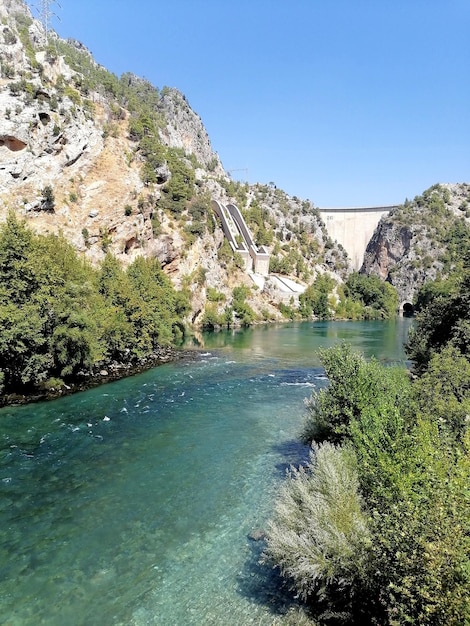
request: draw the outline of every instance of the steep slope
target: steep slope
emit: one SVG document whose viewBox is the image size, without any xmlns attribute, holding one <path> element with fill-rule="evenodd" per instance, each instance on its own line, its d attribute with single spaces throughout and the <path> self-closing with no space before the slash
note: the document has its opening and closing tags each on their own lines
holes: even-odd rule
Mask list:
<svg viewBox="0 0 470 626">
<path fill-rule="evenodd" d="M 266 280 L 260 290 L 239 266 L 236 256 L 227 252 L 221 227 L 211 209 L 211 198 L 238 204 L 258 242 L 272 252 L 272 270 L 307 285 L 317 274 L 327 272 L 340 282 L 350 269 L 345 252 L 330 240 L 320 217 L 310 202 L 291 197 L 272 185 L 248 185 L 233 182 L 226 173 L 201 120 L 178 90 L 165 87 L 160 90 L 131 73 L 118 77 L 97 64 L 84 45 L 74 40 L 64 41 L 51 32 L 47 43 L 42 24 L 34 19 L 23 0 L 0 0 L 0 66 L 0 220 L 12 209 L 39 233 L 62 232 L 87 259 L 100 264 L 108 250 L 126 266 L 140 255 L 157 257 L 177 287 L 185 286 L 192 292 L 192 323 L 201 322 L 207 305 L 207 291 L 216 288 L 223 295 L 210 308 L 220 314 L 230 305 L 234 286 L 247 286 L 247 299 L 258 317 L 280 320 L 279 304 L 287 299 L 295 301 L 295 294 L 284 292 L 274 280 Z"/>
<path fill-rule="evenodd" d="M 456 264 L 461 263 L 469 242 L 470 202 L 470 184 L 452 184 L 434 185 L 412 201 L 407 201 L 388 216 L 382 219 L 367 248 L 361 272 L 376 275 L 395 286 L 399 294 L 400 301 L 412 303 L 420 287 L 427 281 L 446 276 Z"/>
</svg>

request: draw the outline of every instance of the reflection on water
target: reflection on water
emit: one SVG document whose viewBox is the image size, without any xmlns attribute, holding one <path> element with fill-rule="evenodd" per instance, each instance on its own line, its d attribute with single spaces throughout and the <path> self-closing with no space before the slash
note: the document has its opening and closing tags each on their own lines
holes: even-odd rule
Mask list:
<svg viewBox="0 0 470 626">
<path fill-rule="evenodd" d="M 200 333 L 193 343 L 199 347 L 212 350 L 217 349 L 246 350 L 263 358 L 267 356 L 285 359 L 289 362 L 319 365 L 317 351 L 321 348 L 326 348 L 335 343 L 342 342 L 350 343 L 354 348 L 368 357 L 373 356 L 382 361 L 403 361 L 405 358 L 403 346 L 407 339 L 409 330 L 414 318 L 398 317 L 394 320 L 366 322 L 340 321 L 298 322 L 223 330 L 213 333 Z"/>
<path fill-rule="evenodd" d="M 276 486 L 289 464 L 301 462 L 307 451 L 296 441 L 302 420 L 304 398 L 326 382 L 315 352 L 321 347 L 348 340 L 357 349 L 385 361 L 404 361 L 402 345 L 410 321 L 401 319 L 393 322 L 288 324 L 204 335 L 200 359 L 190 363 L 169 364 L 145 373 L 59 400 L 0 411 L 1 427 L 0 482 L 0 624 L 18 625 L 207 625 L 272 624 L 274 614 L 286 601 L 273 572 L 257 563 L 262 545 L 247 538 L 250 532 L 266 523 Z"/>
</svg>

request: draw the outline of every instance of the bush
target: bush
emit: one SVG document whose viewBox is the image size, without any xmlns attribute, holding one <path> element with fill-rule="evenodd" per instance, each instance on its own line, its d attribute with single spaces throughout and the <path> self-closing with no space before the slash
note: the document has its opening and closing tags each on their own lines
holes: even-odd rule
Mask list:
<svg viewBox="0 0 470 626">
<path fill-rule="evenodd" d="M 256 315 L 252 308 L 244 301 L 250 292 L 249 288 L 242 286 L 234 287 L 232 295 L 233 297 L 232 306 L 233 304 L 233 310 L 243 326 L 250 326 L 256 319 Z"/>
<path fill-rule="evenodd" d="M 368 276 L 357 273 L 352 273 L 348 278 L 344 289 L 345 295 L 355 301 L 359 301 L 364 307 L 366 319 L 383 318 L 389 318 L 397 314 L 398 306 L 398 295 L 394 287 L 388 283 L 381 280 L 376 276 Z M 369 308 L 369 313 L 366 312 Z"/>
<path fill-rule="evenodd" d="M 41 209 L 48 211 L 53 211 L 55 206 L 55 198 L 52 186 L 47 184 L 42 191 L 42 202 Z"/>
<path fill-rule="evenodd" d="M 213 330 L 217 327 L 223 325 L 223 320 L 221 316 L 217 312 L 217 310 L 214 304 L 210 303 L 206 307 L 202 322 L 202 327 L 207 330 Z"/>
<path fill-rule="evenodd" d="M 411 392 L 409 379 L 405 370 L 399 367 L 390 367 L 385 370 L 376 360 L 367 361 L 360 355 L 354 352 L 348 344 L 340 344 L 327 350 L 320 350 L 319 354 L 326 372 L 329 383 L 328 387 L 312 394 L 311 398 L 306 402 L 307 413 L 302 435 L 302 439 L 307 442 L 327 440 L 338 443 L 350 438 L 350 428 L 352 421 L 358 418 L 362 412 L 372 406 L 401 407 L 409 407 Z"/>
<path fill-rule="evenodd" d="M 77 256 L 76 251 L 62 237 L 35 235 L 11 212 L 0 230 L 0 381 L 4 392 L 28 392 L 48 385 L 50 379 L 74 379 L 81 371 L 90 371 L 104 361 L 113 360 L 131 361 L 151 354 L 158 346 L 171 344 L 183 331 L 182 318 L 188 307 L 187 295 L 183 292 L 176 292 L 155 259 L 147 260 L 140 257 L 125 272 L 111 255 L 106 256 L 101 269 L 97 270 Z M 83 239 L 88 243 L 89 233 L 83 228 Z"/>
<path fill-rule="evenodd" d="M 216 290 L 215 288 L 208 286 L 207 289 L 207 300 L 211 302 L 222 302 L 226 299 L 224 294 Z"/>
<path fill-rule="evenodd" d="M 354 588 L 365 586 L 371 538 L 367 523 L 367 515 L 360 495 L 355 455 L 351 450 L 325 443 L 312 449 L 309 467 L 292 468 L 275 504 L 274 518 L 269 525 L 265 558 L 280 568 L 282 574 L 293 581 L 297 593 L 303 598 L 316 603 L 326 611 L 330 617 L 351 617 Z"/>
<path fill-rule="evenodd" d="M 446 281 L 432 283 L 425 286 L 420 292 L 418 300 L 422 309 L 418 315 L 415 326 L 410 333 L 408 342 L 406 346 L 407 353 L 412 360 L 414 370 L 418 373 L 424 373 L 433 355 L 440 351 L 447 343 L 451 343 L 464 355 L 470 355 L 470 329 L 468 321 L 470 317 L 470 270 L 466 269 L 462 275 L 452 277 Z"/>
<path fill-rule="evenodd" d="M 343 623 L 435 626 L 439 624 L 454 626 L 470 623 L 470 537 L 468 533 L 470 514 L 470 434 L 466 425 L 469 399 L 468 362 L 451 347 L 434 356 L 430 368 L 420 381 L 412 383 L 405 371 L 366 362 L 342 345 L 324 352 L 321 356 L 331 384 L 312 399 L 313 417 L 320 418 L 320 428 L 312 429 L 323 437 L 342 442 L 340 448 L 328 443 L 315 448 L 317 455 L 310 467 L 293 470 L 280 495 L 268 539 L 268 555 L 293 582 L 296 592 L 306 598 L 322 623 Z M 326 451 L 330 462 L 324 462 L 319 453 Z M 452 377 L 452 361 L 457 369 Z"/>
</svg>

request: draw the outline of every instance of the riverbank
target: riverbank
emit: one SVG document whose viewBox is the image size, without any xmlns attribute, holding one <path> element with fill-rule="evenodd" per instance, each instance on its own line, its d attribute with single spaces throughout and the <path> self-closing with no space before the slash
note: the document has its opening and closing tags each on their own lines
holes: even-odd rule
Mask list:
<svg viewBox="0 0 470 626">
<path fill-rule="evenodd" d="M 42 389 L 35 389 L 30 392 L 11 393 L 0 395 L 0 408 L 8 406 L 17 406 L 37 402 L 50 400 L 66 396 L 114 381 L 129 377 L 170 362 L 192 361 L 196 359 L 197 350 L 183 349 L 172 347 L 161 347 L 155 352 L 140 359 L 136 362 L 126 363 L 121 362 L 101 363 L 94 370 L 87 372 L 81 372 L 76 378 L 65 381 L 57 380 L 55 385 Z"/>
</svg>

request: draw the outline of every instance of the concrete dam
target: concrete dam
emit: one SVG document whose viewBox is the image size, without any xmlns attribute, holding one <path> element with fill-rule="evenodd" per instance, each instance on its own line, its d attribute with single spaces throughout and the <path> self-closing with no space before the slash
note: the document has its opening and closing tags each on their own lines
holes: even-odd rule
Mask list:
<svg viewBox="0 0 470 626">
<path fill-rule="evenodd" d="M 391 206 L 343 208 L 320 208 L 319 211 L 327 229 L 329 235 L 331 239 L 344 247 L 350 259 L 355 270 L 359 270 L 363 262 L 365 251 L 370 240 L 382 216 L 387 215 L 399 205 L 390 205 Z"/>
</svg>

